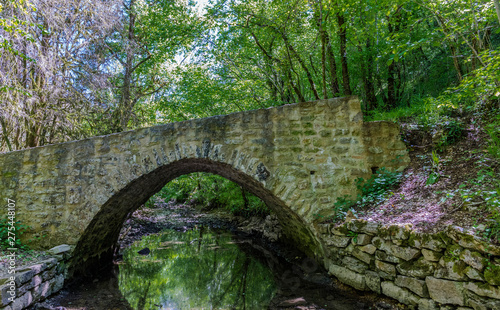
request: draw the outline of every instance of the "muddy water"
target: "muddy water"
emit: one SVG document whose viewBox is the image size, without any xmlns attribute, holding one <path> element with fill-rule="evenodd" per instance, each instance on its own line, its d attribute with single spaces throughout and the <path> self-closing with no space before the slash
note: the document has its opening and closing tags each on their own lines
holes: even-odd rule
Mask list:
<svg viewBox="0 0 500 310">
<path fill-rule="evenodd" d="M 278 244 L 270 244 L 253 236 L 236 233 L 223 228 L 212 228 L 205 221 L 198 219 L 196 224 L 186 227 L 181 220 L 162 228 L 160 232 L 138 238 L 133 242 L 129 240 L 120 260 L 108 271 L 91 279 L 75 281 L 58 294 L 33 309 L 104 310 L 189 309 L 319 309 L 350 310 L 373 309 L 400 309 L 389 301 L 381 299 L 374 295 L 366 295 L 338 285 L 331 280 L 323 269 L 314 261 L 291 249 Z M 145 222 L 141 220 L 139 226 L 144 226 Z M 192 218 L 189 213 L 183 215 Z M 213 218 L 208 223 L 214 224 Z"/>
</svg>

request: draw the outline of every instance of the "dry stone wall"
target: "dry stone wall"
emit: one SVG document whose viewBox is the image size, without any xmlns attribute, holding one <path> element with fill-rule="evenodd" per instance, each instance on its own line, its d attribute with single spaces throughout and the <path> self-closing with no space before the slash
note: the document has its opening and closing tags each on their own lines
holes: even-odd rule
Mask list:
<svg viewBox="0 0 500 310">
<path fill-rule="evenodd" d="M 60 245 L 49 250 L 51 257 L 35 263 L 29 266 L 17 268 L 14 273 L 8 274 L 0 274 L 0 310 L 21 310 L 33 305 L 43 300 L 62 289 L 67 275 L 67 269 L 71 255 L 72 248 L 67 245 Z"/>
<path fill-rule="evenodd" d="M 500 310 L 500 247 L 487 243 L 468 233 L 459 227 L 451 226 L 442 232 L 430 234 L 415 232 L 408 226 L 386 226 L 361 220 L 354 220 L 341 225 L 323 224 L 319 226 L 326 250 L 324 263 L 330 274 L 347 284 L 359 290 L 371 291 L 391 297 L 414 309 L 423 310 L 449 310 L 453 309 Z"/>
</svg>

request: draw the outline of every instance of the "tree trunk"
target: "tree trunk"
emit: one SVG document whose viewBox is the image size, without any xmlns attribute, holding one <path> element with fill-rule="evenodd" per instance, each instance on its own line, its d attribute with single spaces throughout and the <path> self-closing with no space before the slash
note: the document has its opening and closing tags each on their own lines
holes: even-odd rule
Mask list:
<svg viewBox="0 0 500 310">
<path fill-rule="evenodd" d="M 345 95 L 351 95 L 352 93 L 351 91 L 349 75 L 347 59 L 347 45 L 346 26 L 345 19 L 343 15 L 339 12 L 337 12 L 337 21 L 339 29 L 338 33 L 340 40 L 340 46 L 341 62 L 342 68 L 343 86 Z"/>
<path fill-rule="evenodd" d="M 316 89 L 315 86 L 312 76 L 309 70 L 304 62 L 300 56 L 289 42 L 288 39 L 284 33 L 281 33 L 282 37 L 289 51 L 292 53 L 293 57 L 297 59 L 302 68 L 305 72 L 310 85 L 311 90 L 313 93 L 316 100 L 319 100 L 320 98 Z"/>
<path fill-rule="evenodd" d="M 498 0 L 493 0 L 495 5 L 496 13 L 498 18 L 499 24 L 500 22 L 500 1 Z"/>
<path fill-rule="evenodd" d="M 340 94 L 340 89 L 338 80 L 337 75 L 337 68 L 333 50 L 333 48 L 331 45 L 331 41 L 329 36 L 327 32 L 325 30 L 325 40 L 327 48 L 326 52 L 327 54 L 329 66 L 330 76 L 330 87 L 332 94 L 334 97 Z"/>
</svg>

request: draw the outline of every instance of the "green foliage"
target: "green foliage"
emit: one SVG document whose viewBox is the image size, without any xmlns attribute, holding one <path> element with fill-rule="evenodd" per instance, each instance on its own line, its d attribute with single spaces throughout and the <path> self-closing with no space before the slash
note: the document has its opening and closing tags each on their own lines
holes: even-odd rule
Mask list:
<svg viewBox="0 0 500 310">
<path fill-rule="evenodd" d="M 237 184 L 217 175 L 206 173 L 195 173 L 182 176 L 170 182 L 158 193 L 147 202 L 148 205 L 154 202 L 157 197 L 167 201 L 174 200 L 184 203 L 186 202 L 195 204 L 207 210 L 217 208 L 223 208 L 236 215 L 241 215 L 246 217 L 255 216 L 263 216 L 267 215 L 271 212 L 262 200 L 242 188 Z"/>
<path fill-rule="evenodd" d="M 400 181 L 403 173 L 397 172 L 393 172 L 389 171 L 385 168 L 381 168 L 367 180 L 360 178 L 357 179 L 356 184 L 357 187 L 361 192 L 356 203 L 360 207 L 365 207 L 371 204 L 376 204 L 382 201 L 386 198 L 388 194 L 388 190 L 392 188 L 397 185 Z"/>
<path fill-rule="evenodd" d="M 19 221 L 15 222 L 14 226 L 14 230 L 12 230 L 12 226 L 7 219 L 0 219 L 0 248 L 15 248 L 19 249 L 28 250 L 29 246 L 21 241 L 20 236 L 29 229 L 29 226 L 23 224 Z M 8 238 L 13 236 L 8 234 L 10 228 L 10 232 L 15 232 L 15 244 L 14 246 L 9 243 L 13 240 Z"/>
<path fill-rule="evenodd" d="M 357 212 L 352 208 L 355 206 L 361 209 L 368 207 L 370 205 L 377 204 L 385 200 L 391 192 L 389 190 L 395 186 L 400 182 L 402 175 L 400 172 L 392 172 L 383 167 L 381 168 L 367 180 L 360 178 L 356 179 L 356 186 L 359 191 L 360 192 L 355 200 L 351 199 L 346 195 L 337 199 L 337 200 L 334 204 L 334 213 L 333 220 L 335 221 L 344 219 L 350 209 L 353 213 Z"/>
<path fill-rule="evenodd" d="M 490 112 L 493 116 L 490 120 L 486 127 L 486 131 L 489 135 L 490 139 L 487 149 L 490 155 L 500 161 L 500 118 L 499 109 L 494 109 Z"/>
</svg>

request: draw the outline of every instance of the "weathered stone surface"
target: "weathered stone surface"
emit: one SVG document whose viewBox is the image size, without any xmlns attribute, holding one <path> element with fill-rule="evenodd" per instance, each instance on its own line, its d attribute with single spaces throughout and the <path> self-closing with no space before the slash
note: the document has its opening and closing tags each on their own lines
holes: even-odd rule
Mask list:
<svg viewBox="0 0 500 310">
<path fill-rule="evenodd" d="M 365 282 L 365 277 L 362 275 L 352 271 L 344 267 L 339 266 L 332 263 L 329 267 L 329 273 L 336 277 L 342 282 L 355 288 L 359 290 L 368 290 Z"/>
<path fill-rule="evenodd" d="M 436 267 L 436 263 L 430 262 L 422 258 L 418 260 L 410 262 L 405 262 L 397 265 L 396 268 L 399 273 L 405 276 L 413 277 L 422 279 L 429 275 L 433 275 Z"/>
<path fill-rule="evenodd" d="M 468 249 L 479 251 L 483 253 L 488 253 L 493 255 L 500 256 L 500 247 L 489 243 L 482 240 L 479 237 L 471 235 L 465 232 L 461 227 L 453 226 L 448 226 L 446 232 L 447 236 L 448 236 L 457 243 L 461 246 Z"/>
<path fill-rule="evenodd" d="M 396 276 L 396 267 L 392 264 L 377 260 L 375 260 L 375 268 L 376 268 L 386 274 L 392 276 Z"/>
<path fill-rule="evenodd" d="M 368 289 L 379 294 L 381 294 L 381 279 L 377 272 L 370 271 L 366 271 L 365 274 L 365 282 Z"/>
<path fill-rule="evenodd" d="M 480 253 L 466 249 L 460 255 L 460 259 L 470 266 L 480 271 L 482 271 L 485 265 L 486 261 L 486 260 Z"/>
<path fill-rule="evenodd" d="M 343 247 L 341 248 L 347 247 L 351 240 L 351 238 L 349 237 L 340 236 L 336 235 L 335 235 L 328 237 L 326 240 L 327 245 L 332 245 L 336 247 Z"/>
<path fill-rule="evenodd" d="M 437 302 L 444 304 L 451 304 L 455 305 L 464 306 L 465 304 L 465 296 L 464 290 L 463 283 L 460 282 L 438 279 L 428 276 L 430 277 L 426 277 L 425 281 L 427 285 L 429 294 L 430 294 L 431 298 Z"/>
<path fill-rule="evenodd" d="M 408 261 L 414 259 L 420 255 L 420 250 L 410 247 L 402 247 L 396 245 L 390 241 L 377 237 L 374 237 L 372 242 L 377 248 L 384 251 L 388 254 L 402 259 Z"/>
<path fill-rule="evenodd" d="M 376 259 L 392 263 L 400 263 L 405 261 L 399 258 L 391 255 L 390 255 L 385 252 L 378 250 L 375 253 L 375 257 Z"/>
<path fill-rule="evenodd" d="M 406 288 L 415 293 L 421 297 L 423 297 L 428 298 L 429 296 L 427 288 L 425 281 L 416 279 L 415 278 L 398 275 L 396 278 L 394 283 L 398 286 Z"/>
<path fill-rule="evenodd" d="M 419 300 L 419 297 L 407 290 L 396 285 L 392 282 L 388 281 L 385 281 L 381 283 L 382 293 L 401 302 L 402 303 L 410 305 L 417 305 Z"/>
<path fill-rule="evenodd" d="M 464 272 L 465 274 L 468 278 L 473 280 L 484 281 L 484 276 L 477 270 L 469 266 L 465 268 Z"/>
<path fill-rule="evenodd" d="M 371 241 L 373 237 L 369 235 L 365 234 L 359 234 L 356 239 L 355 245 L 368 245 Z"/>
<path fill-rule="evenodd" d="M 464 287 L 469 290 L 480 296 L 488 297 L 498 299 L 500 300 L 500 290 L 498 287 L 492 286 L 488 284 L 477 282 L 469 282 L 464 284 Z"/>
<path fill-rule="evenodd" d="M 375 246 L 371 244 L 369 244 L 359 247 L 360 250 L 366 253 L 373 255 L 376 251 L 377 250 Z"/>
<path fill-rule="evenodd" d="M 423 299 L 423 298 L 419 300 L 418 305 L 418 310 L 439 310 L 439 308 L 436 304 L 434 300 L 430 299 Z"/>
<path fill-rule="evenodd" d="M 467 265 L 463 261 L 450 259 L 449 257 L 442 257 L 439 262 L 439 266 L 434 273 L 434 277 L 447 279 L 454 280 L 464 281 L 468 279 L 465 272 Z"/>
<path fill-rule="evenodd" d="M 422 253 L 425 259 L 429 261 L 433 261 L 437 262 L 441 258 L 443 254 L 439 252 L 438 252 L 423 248 L 422 251 Z"/>
<path fill-rule="evenodd" d="M 357 259 L 349 256 L 347 256 L 342 259 L 342 264 L 353 271 L 362 274 L 368 269 L 368 265 Z"/>
<path fill-rule="evenodd" d="M 63 245 L 56 246 L 48 250 L 47 252 L 54 255 L 60 254 L 71 251 L 71 247 L 70 246 L 66 244 L 61 244 Z"/>
<path fill-rule="evenodd" d="M 484 278 L 489 284 L 494 285 L 500 285 L 500 266 L 493 264 L 489 266 L 484 270 Z"/>
<path fill-rule="evenodd" d="M 361 250 L 359 247 L 355 247 L 351 253 L 352 255 L 365 263 L 369 265 L 372 261 L 373 260 L 373 256 L 369 254 L 362 251 Z"/>
</svg>

